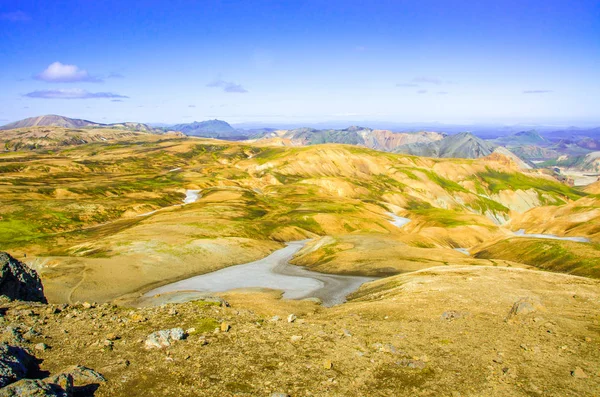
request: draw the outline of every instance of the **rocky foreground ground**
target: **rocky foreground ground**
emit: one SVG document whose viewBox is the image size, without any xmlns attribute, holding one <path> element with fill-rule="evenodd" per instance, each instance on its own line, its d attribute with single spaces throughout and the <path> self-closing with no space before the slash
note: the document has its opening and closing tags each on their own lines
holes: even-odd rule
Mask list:
<svg viewBox="0 0 600 397">
<path fill-rule="evenodd" d="M 439 267 L 383 279 L 364 286 L 345 304 L 327 309 L 312 301 L 283 301 L 275 291 L 242 291 L 223 294 L 221 298 L 144 308 L 88 303 L 60 305 L 3 300 L 0 305 L 1 341 L 8 346 L 23 348 L 38 359 L 39 368 L 24 376 L 48 381 L 63 373 L 63 387 L 72 379 L 74 395 L 117 396 L 251 396 L 379 396 L 402 395 L 435 396 L 594 396 L 600 394 L 600 281 L 524 269 L 449 266 Z M 16 395 L 8 393 L 19 381 L 0 390 L 0 395 Z M 95 371 L 85 377 L 79 375 L 83 368 Z"/>
</svg>

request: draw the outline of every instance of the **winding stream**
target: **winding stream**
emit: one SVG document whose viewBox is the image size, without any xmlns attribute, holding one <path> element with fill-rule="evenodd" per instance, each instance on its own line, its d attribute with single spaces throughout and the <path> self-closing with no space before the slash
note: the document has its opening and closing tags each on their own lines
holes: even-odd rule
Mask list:
<svg viewBox="0 0 600 397">
<path fill-rule="evenodd" d="M 391 212 L 387 212 L 386 214 L 390 216 L 393 220 L 389 221 L 390 223 L 400 228 L 410 222 L 409 218 L 399 216 Z"/>
<path fill-rule="evenodd" d="M 345 302 L 346 296 L 358 289 L 363 283 L 374 280 L 376 278 L 327 274 L 315 272 L 299 266 L 290 265 L 288 260 L 310 240 L 287 242 L 287 246 L 274 252 L 268 256 L 255 262 L 233 266 L 209 273 L 193 277 L 157 288 L 146 293 L 145 297 L 176 292 L 187 293 L 191 291 L 210 292 L 223 292 L 234 289 L 257 288 L 266 288 L 282 290 L 284 298 L 289 299 L 319 298 L 325 306 L 331 306 Z"/>
<path fill-rule="evenodd" d="M 199 199 L 200 195 L 199 196 L 200 190 L 186 190 L 186 196 L 184 199 L 183 204 L 190 204 L 195 202 Z"/>
<path fill-rule="evenodd" d="M 549 239 L 562 240 L 578 242 L 590 242 L 589 238 L 581 237 L 562 237 L 551 234 L 527 234 L 523 228 L 514 233 L 515 236 L 521 237 L 525 237 L 542 238 Z"/>
</svg>

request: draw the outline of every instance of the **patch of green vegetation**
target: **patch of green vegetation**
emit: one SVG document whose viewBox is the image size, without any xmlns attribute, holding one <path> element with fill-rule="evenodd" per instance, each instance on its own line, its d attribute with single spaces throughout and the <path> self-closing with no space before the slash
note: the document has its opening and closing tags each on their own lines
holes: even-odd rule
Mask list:
<svg viewBox="0 0 600 397">
<path fill-rule="evenodd" d="M 424 209 L 412 210 L 411 212 L 417 215 L 427 218 L 428 223 L 436 226 L 452 228 L 452 227 L 474 225 L 476 224 L 472 220 L 467 218 L 461 213 L 457 211 L 437 208 L 430 208 L 428 209 Z"/>
<path fill-rule="evenodd" d="M 420 241 L 416 241 L 411 244 L 412 246 L 420 248 L 435 248 L 435 245 L 431 243 L 422 242 Z"/>
<path fill-rule="evenodd" d="M 194 305 L 202 308 L 207 307 L 213 307 L 211 306 L 220 307 L 221 305 L 221 303 L 217 301 L 216 301 L 197 300 L 192 302 Z"/>
<path fill-rule="evenodd" d="M 396 168 L 396 170 L 403 173 L 409 178 L 413 180 L 420 180 L 420 178 L 411 170 L 407 168 L 403 167 L 398 167 L 400 168 Z"/>
<path fill-rule="evenodd" d="M 486 211 L 507 213 L 511 210 L 500 203 L 485 197 L 479 197 L 476 202 L 471 203 L 471 207 L 472 206 L 479 210 L 481 214 L 484 214 Z"/>
<path fill-rule="evenodd" d="M 419 199 L 416 199 L 412 197 L 409 197 L 406 205 L 406 209 L 413 211 L 418 210 L 425 210 L 433 208 L 430 204 L 426 202 Z"/>
<path fill-rule="evenodd" d="M 191 327 L 196 329 L 192 334 L 200 334 L 212 332 L 219 327 L 220 323 L 216 319 L 208 317 L 209 318 L 200 318 L 194 321 Z"/>
<path fill-rule="evenodd" d="M 444 178 L 433 172 L 425 169 L 421 169 L 418 171 L 425 173 L 431 181 L 433 181 L 444 189 L 449 192 L 468 192 L 466 189 L 457 183 L 448 179 Z"/>
<path fill-rule="evenodd" d="M 19 172 L 23 171 L 26 167 L 22 164 L 8 164 L 4 165 L 0 165 L 0 174 L 10 173 Z"/>
<path fill-rule="evenodd" d="M 254 155 L 253 159 L 257 161 L 259 164 L 263 164 L 269 161 L 271 161 L 281 157 L 286 154 L 290 154 L 288 150 L 287 152 L 284 148 L 271 147 L 267 148 L 261 148 L 260 152 Z"/>
<path fill-rule="evenodd" d="M 576 200 L 587 195 L 583 192 L 579 191 L 566 185 L 546 179 L 529 176 L 522 173 L 507 173 L 494 170 L 488 168 L 486 172 L 481 172 L 476 175 L 487 184 L 489 191 L 493 193 L 498 193 L 503 190 L 524 190 L 533 189 L 539 192 L 549 193 L 555 196 L 566 197 L 572 200 Z"/>
<path fill-rule="evenodd" d="M 3 248 L 12 245 L 11 243 L 24 243 L 29 241 L 32 239 L 43 235 L 33 223 L 20 219 L 2 219 L 0 222 L 0 240 Z"/>
<path fill-rule="evenodd" d="M 381 187 L 377 190 L 389 190 L 397 192 L 403 192 L 406 188 L 408 186 L 388 176 L 383 174 L 373 175 L 373 181 L 367 184 L 367 186 L 371 185 L 370 186 L 369 190 L 373 190 L 374 186 L 377 186 Z"/>
<path fill-rule="evenodd" d="M 555 166 L 571 168 L 569 167 L 578 167 L 582 165 L 585 161 L 585 155 L 581 155 L 579 156 L 569 156 L 565 159 L 558 160 L 557 158 L 548 160 L 542 162 L 537 164 L 538 167 L 551 167 Z"/>
<path fill-rule="evenodd" d="M 594 243 L 585 243 L 545 239 L 517 237 L 503 240 L 477 253 L 474 257 L 485 259 L 501 259 L 524 263 L 533 266 L 552 271 L 557 271 L 589 277 L 600 278 L 600 244 Z"/>
</svg>

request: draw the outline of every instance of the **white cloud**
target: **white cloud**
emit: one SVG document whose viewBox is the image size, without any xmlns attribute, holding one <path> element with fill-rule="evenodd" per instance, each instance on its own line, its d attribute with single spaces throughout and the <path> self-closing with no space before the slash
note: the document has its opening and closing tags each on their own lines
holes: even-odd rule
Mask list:
<svg viewBox="0 0 600 397">
<path fill-rule="evenodd" d="M 30 98 L 55 99 L 83 99 L 106 98 L 110 99 L 117 98 L 129 98 L 125 96 L 109 92 L 89 92 L 85 90 L 76 88 L 78 89 L 63 89 L 41 90 L 37 90 L 23 95 Z"/>
<path fill-rule="evenodd" d="M 34 76 L 35 79 L 47 82 L 56 83 L 81 82 L 103 82 L 100 78 L 91 75 L 85 70 L 79 69 L 79 67 L 75 65 L 62 64 L 61 62 L 54 62 L 47 67 L 44 71 Z"/>
<path fill-rule="evenodd" d="M 232 93 L 246 93 L 248 92 L 244 87 L 239 84 L 232 82 L 225 81 L 221 79 L 217 79 L 207 84 L 207 87 L 218 87 L 223 88 L 224 93 L 225 92 Z"/>
</svg>

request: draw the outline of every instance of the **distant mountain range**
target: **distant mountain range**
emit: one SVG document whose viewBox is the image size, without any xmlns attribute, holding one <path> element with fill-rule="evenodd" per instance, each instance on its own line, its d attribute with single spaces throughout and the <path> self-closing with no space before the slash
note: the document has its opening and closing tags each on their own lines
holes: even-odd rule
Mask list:
<svg viewBox="0 0 600 397">
<path fill-rule="evenodd" d="M 200 122 L 196 121 L 191 123 L 171 125 L 162 129 L 182 132 L 186 135 L 191 136 L 226 139 L 229 140 L 242 140 L 248 138 L 248 132 L 241 130 L 237 130 L 225 121 L 215 119 Z"/>
<path fill-rule="evenodd" d="M 0 127 L 0 130 L 5 130 L 43 126 L 48 126 L 68 128 L 110 128 L 134 131 L 140 131 L 154 133 L 163 133 L 162 129 L 155 128 L 143 123 L 129 122 L 107 124 L 99 123 L 87 120 L 70 118 L 58 115 L 45 115 L 41 116 L 28 118 L 8 124 Z"/>
<path fill-rule="evenodd" d="M 261 140 L 275 139 L 279 140 L 283 143 L 287 142 L 292 145 L 311 145 L 327 143 L 339 143 L 364 146 L 373 149 L 384 151 L 391 151 L 403 145 L 421 142 L 430 142 L 443 139 L 445 135 L 435 132 L 420 132 L 410 133 L 402 132 L 398 133 L 387 130 L 376 130 L 369 128 L 354 126 L 348 128 L 339 130 L 331 129 L 320 130 L 311 128 L 301 128 L 289 130 L 285 130 L 265 131 L 254 134 L 250 138 Z"/>
<path fill-rule="evenodd" d="M 552 130 L 548 127 L 544 127 L 540 130 L 530 129 L 515 132 L 514 127 L 498 129 L 494 139 L 484 139 L 466 131 L 447 136 L 445 132 L 433 132 L 429 130 L 402 132 L 356 126 L 340 129 L 295 128 L 291 129 L 262 128 L 246 129 L 235 128 L 227 122 L 218 119 L 155 127 L 142 123 L 130 122 L 106 124 L 80 119 L 75 119 L 57 115 L 47 115 L 25 119 L 2 126 L 0 130 L 5 130 L 46 126 L 52 126 L 73 129 L 112 129 L 162 134 L 173 130 L 189 136 L 230 140 L 243 140 L 250 139 L 278 145 L 303 146 L 330 143 L 337 143 L 361 146 L 377 150 L 423 156 L 445 158 L 475 158 L 487 156 L 495 152 L 513 156 L 513 160 L 523 160 L 522 166 L 533 166 L 532 160 L 542 166 L 555 165 L 593 171 L 597 168 L 596 152 L 600 151 L 600 128 L 585 128 L 570 127 L 559 130 Z M 489 137 L 495 135 L 490 131 L 486 131 Z M 33 146 L 41 144 L 36 141 Z"/>
</svg>

